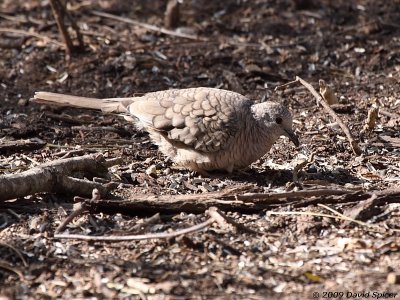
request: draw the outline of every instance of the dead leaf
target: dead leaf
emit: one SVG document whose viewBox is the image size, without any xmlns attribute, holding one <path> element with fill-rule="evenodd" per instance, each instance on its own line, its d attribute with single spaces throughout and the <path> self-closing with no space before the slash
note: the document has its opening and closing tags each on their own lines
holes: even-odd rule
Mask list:
<svg viewBox="0 0 400 300">
<path fill-rule="evenodd" d="M 319 82 L 320 89 L 320 93 L 325 100 L 329 105 L 338 104 L 339 102 L 335 94 L 331 88 L 326 84 L 324 80 L 320 79 Z"/>
</svg>

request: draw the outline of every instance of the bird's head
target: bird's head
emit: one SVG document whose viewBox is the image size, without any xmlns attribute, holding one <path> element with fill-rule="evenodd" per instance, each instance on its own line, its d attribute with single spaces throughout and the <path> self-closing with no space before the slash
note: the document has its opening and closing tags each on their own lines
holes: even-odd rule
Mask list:
<svg viewBox="0 0 400 300">
<path fill-rule="evenodd" d="M 296 147 L 300 145 L 299 140 L 297 136 L 294 132 L 292 126 L 292 116 L 289 110 L 283 105 L 275 102 L 271 102 L 267 101 L 262 103 L 253 105 L 252 110 L 254 115 L 258 120 L 263 122 L 270 130 L 270 132 L 273 132 L 276 137 L 282 136 L 282 135 L 286 136 L 293 142 Z"/>
</svg>

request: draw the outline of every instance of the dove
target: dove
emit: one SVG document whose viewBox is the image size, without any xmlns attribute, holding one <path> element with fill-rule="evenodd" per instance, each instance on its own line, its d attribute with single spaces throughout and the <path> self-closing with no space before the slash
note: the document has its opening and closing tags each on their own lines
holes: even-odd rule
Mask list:
<svg viewBox="0 0 400 300">
<path fill-rule="evenodd" d="M 142 96 L 123 98 L 112 98 L 102 99 L 74 96 L 48 92 L 36 92 L 31 100 L 35 103 L 100 110 L 106 113 L 117 113 L 122 115 L 128 120 L 133 122 L 138 129 L 147 131 L 153 143 L 157 144 L 160 151 L 178 165 L 205 175 L 212 171 L 222 171 L 231 173 L 235 170 L 242 170 L 266 154 L 281 136 L 287 136 L 296 146 L 300 146 L 299 140 L 292 128 L 292 116 L 290 112 L 284 105 L 269 101 L 257 103 L 238 93 L 222 89 L 203 87 L 196 88 L 173 89 L 148 93 Z"/>
</svg>

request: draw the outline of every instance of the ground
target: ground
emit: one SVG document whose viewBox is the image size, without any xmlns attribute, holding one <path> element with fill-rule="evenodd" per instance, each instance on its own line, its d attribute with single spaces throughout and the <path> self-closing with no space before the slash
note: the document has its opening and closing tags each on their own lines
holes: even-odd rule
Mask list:
<svg viewBox="0 0 400 300">
<path fill-rule="evenodd" d="M 81 29 L 85 47 L 83 52 L 66 57 L 48 1 L 17 1 L 5 0 L 0 3 L 0 97 L 1 173 L 5 175 L 24 171 L 41 163 L 55 160 L 67 153 L 73 156 L 100 152 L 107 158 L 123 157 L 122 163 L 110 169 L 112 181 L 122 183 L 108 198 L 127 199 L 136 195 L 166 195 L 203 194 L 243 188 L 246 192 L 269 193 L 314 189 L 350 190 L 374 194 L 400 187 L 400 1 L 324 1 L 183 1 L 178 31 L 188 34 L 189 38 L 178 37 L 93 14 L 98 10 L 148 24 L 163 26 L 165 1 L 69 1 L 68 8 Z M 387 280 L 388 273 L 400 271 L 399 197 L 372 207 L 376 210 L 359 223 L 317 215 L 334 213 L 316 203 L 332 197 L 317 197 L 308 205 L 295 205 L 290 201 L 251 213 L 235 209 L 224 209 L 226 215 L 255 232 L 212 225 L 205 229 L 174 238 L 123 242 L 96 242 L 53 238 L 55 229 L 72 210 L 74 195 L 55 193 L 37 194 L 0 204 L 0 299 L 82 299 L 251 299 L 284 298 L 400 299 L 400 285 Z M 256 101 L 276 101 L 285 103 L 293 113 L 295 129 L 301 140 L 301 148 L 295 148 L 287 139 L 281 138 L 269 153 L 244 173 L 206 178 L 178 168 L 159 154 L 146 133 L 136 131 L 133 125 L 118 116 L 83 110 L 44 107 L 29 102 L 35 91 L 49 91 L 96 97 L 124 97 L 159 90 L 197 86 L 219 87 L 239 92 Z M 206 220 L 205 213 L 162 212 L 156 222 L 147 224 L 145 220 L 158 211 L 100 212 L 80 215 L 67 226 L 66 232 L 93 235 L 149 234 L 185 228 Z M 336 111 L 359 143 L 363 153 L 360 157 L 354 154 L 342 130 L 305 88 L 296 83 L 275 92 L 275 87 L 294 79 L 298 75 L 317 88 L 319 79 L 325 80 L 336 93 L 343 109 Z M 328 207 L 346 215 L 359 203 L 338 198 L 337 204 L 330 200 Z M 370 109 L 378 106 L 380 113 L 373 129 L 363 129 Z M 300 170 L 297 184 L 293 185 L 293 168 L 302 160 L 310 158 L 313 152 L 315 159 Z M 22 140 L 45 141 L 37 147 L 14 148 L 10 145 Z"/>
</svg>

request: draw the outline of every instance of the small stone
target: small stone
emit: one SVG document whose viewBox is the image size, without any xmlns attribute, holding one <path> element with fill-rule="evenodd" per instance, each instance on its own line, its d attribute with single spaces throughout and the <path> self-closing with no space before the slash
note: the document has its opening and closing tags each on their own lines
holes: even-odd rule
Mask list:
<svg viewBox="0 0 400 300">
<path fill-rule="evenodd" d="M 21 98 L 22 99 L 19 99 L 17 104 L 19 105 L 17 106 L 27 106 L 28 102 L 28 100 L 23 98 Z"/>
<path fill-rule="evenodd" d="M 155 165 L 152 165 L 146 169 L 146 174 L 153 177 L 157 177 L 157 170 Z"/>
<path fill-rule="evenodd" d="M 390 284 L 400 284 L 400 273 L 399 273 L 392 272 L 388 274 L 387 278 L 387 282 Z"/>
<path fill-rule="evenodd" d="M 313 164 L 312 164 L 308 167 L 307 172 L 310 173 L 317 173 L 317 167 Z"/>
</svg>

